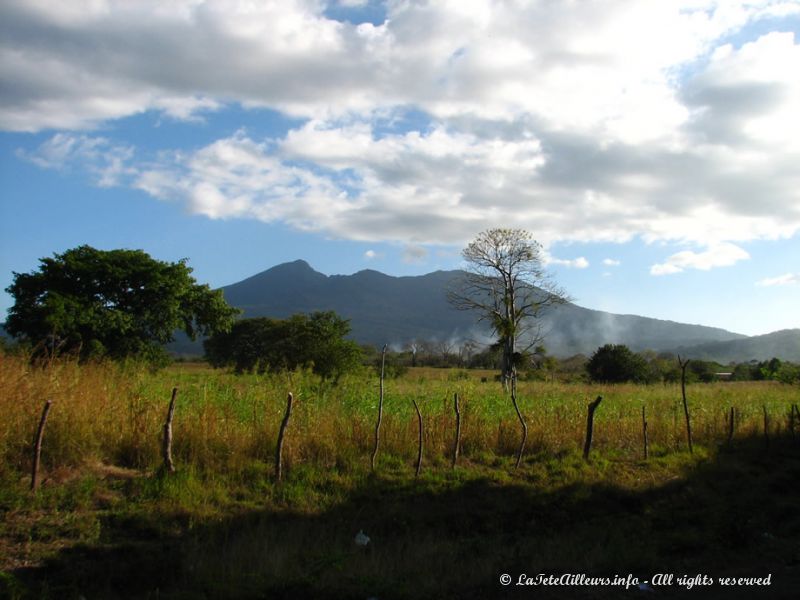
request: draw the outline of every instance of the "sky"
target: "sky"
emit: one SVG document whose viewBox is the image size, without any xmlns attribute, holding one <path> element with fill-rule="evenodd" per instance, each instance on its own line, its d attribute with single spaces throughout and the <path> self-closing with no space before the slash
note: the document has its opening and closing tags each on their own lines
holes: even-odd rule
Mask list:
<svg viewBox="0 0 800 600">
<path fill-rule="evenodd" d="M 4 0 L 0 4 L 0 289 L 12 284 L 13 272 L 35 271 L 39 259 L 85 243 L 101 249 L 136 248 L 167 262 L 187 258 L 198 281 L 219 288 L 283 262 L 302 259 L 327 275 L 375 269 L 395 276 L 462 267 L 461 249 L 480 232 L 491 227 L 523 228 L 542 244 L 548 269 L 580 306 L 712 326 L 750 335 L 800 327 L 800 1 L 624 0 L 551 1 L 283 0 L 136 0 Z M 14 303 L 6 292 L 0 293 L 0 316 Z"/>
</svg>

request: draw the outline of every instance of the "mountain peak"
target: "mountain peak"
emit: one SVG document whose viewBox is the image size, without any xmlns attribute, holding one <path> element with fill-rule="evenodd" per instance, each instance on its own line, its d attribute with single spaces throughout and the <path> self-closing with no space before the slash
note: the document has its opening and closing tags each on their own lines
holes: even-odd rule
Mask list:
<svg viewBox="0 0 800 600">
<path fill-rule="evenodd" d="M 302 259 L 297 260 L 288 262 L 277 265 L 267 270 L 266 272 L 280 270 L 309 271 L 316 272 L 310 265 L 308 262 Z"/>
<path fill-rule="evenodd" d="M 446 290 L 449 283 L 461 275 L 461 271 L 439 271 L 425 275 L 397 277 L 371 269 L 362 270 L 352 275 L 325 275 L 316 271 L 303 259 L 281 264 L 241 282 L 223 288 L 226 300 L 233 305 L 243 309 L 246 317 L 264 316 L 282 318 L 297 313 L 307 313 L 320 310 L 333 310 L 351 322 L 352 339 L 380 347 L 384 342 L 400 344 L 409 340 L 489 340 L 492 334 L 474 313 L 457 310 L 447 302 Z M 555 308 L 542 316 L 541 327 L 548 333 L 544 343 L 550 353 L 557 356 L 568 356 L 580 353 L 587 355 L 606 343 L 624 343 L 634 350 L 674 351 L 708 353 L 709 357 L 721 356 L 744 360 L 770 353 L 783 359 L 795 357 L 798 332 L 782 332 L 748 343 L 744 336 L 724 330 L 629 315 L 616 315 L 588 309 L 569 303 Z"/>
</svg>

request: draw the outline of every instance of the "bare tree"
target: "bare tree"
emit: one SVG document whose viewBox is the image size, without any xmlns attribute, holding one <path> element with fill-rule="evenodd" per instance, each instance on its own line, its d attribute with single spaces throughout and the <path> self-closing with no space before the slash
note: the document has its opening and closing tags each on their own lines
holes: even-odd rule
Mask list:
<svg viewBox="0 0 800 600">
<path fill-rule="evenodd" d="M 479 320 L 489 323 L 502 349 L 502 378 L 506 386 L 514 379 L 520 354 L 542 342 L 540 318 L 545 308 L 568 301 L 564 291 L 554 283 L 544 267 L 541 245 L 533 239 L 529 232 L 519 229 L 491 229 L 481 233 L 461 253 L 467 264 L 464 278 L 448 294 L 449 301 L 459 310 L 473 310 L 479 314 Z"/>
</svg>

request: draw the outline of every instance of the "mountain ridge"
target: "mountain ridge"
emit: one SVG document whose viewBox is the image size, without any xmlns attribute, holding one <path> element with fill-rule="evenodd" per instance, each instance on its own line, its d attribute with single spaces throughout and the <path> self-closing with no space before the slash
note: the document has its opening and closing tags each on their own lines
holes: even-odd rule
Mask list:
<svg viewBox="0 0 800 600">
<path fill-rule="evenodd" d="M 416 276 L 392 276 L 373 269 L 364 269 L 351 275 L 326 275 L 317 271 L 304 259 L 280 264 L 221 288 L 227 301 L 243 311 L 243 317 L 286 318 L 296 313 L 332 310 L 351 322 L 351 339 L 379 347 L 386 343 L 398 348 L 413 340 L 444 341 L 455 344 L 469 340 L 484 344 L 491 341 L 491 333 L 474 312 L 457 310 L 446 301 L 446 289 L 456 284 L 464 272 L 439 270 Z M 560 357 L 591 353 L 606 343 L 625 344 L 635 351 L 678 352 L 689 358 L 715 360 L 722 363 L 778 358 L 800 363 L 800 329 L 789 329 L 751 337 L 719 328 L 627 314 L 616 314 L 567 303 L 555 308 L 543 316 L 541 322 L 545 335 L 544 344 L 550 354 Z M 167 348 L 178 355 L 202 355 L 201 342 L 192 342 L 183 334 Z M 6 335 L 0 323 L 0 335 Z"/>
<path fill-rule="evenodd" d="M 457 342 L 469 339 L 487 342 L 491 336 L 487 328 L 477 323 L 477 314 L 454 309 L 447 301 L 445 291 L 463 275 L 463 271 L 437 271 L 417 276 L 393 276 L 371 269 L 365 269 L 350 275 L 326 275 L 317 272 L 305 261 L 299 260 L 278 265 L 241 281 L 221 288 L 228 303 L 243 309 L 245 318 L 263 316 L 284 318 L 294 313 L 318 310 L 333 310 L 351 321 L 353 340 L 378 346 L 384 343 L 400 346 L 414 339 L 428 339 Z M 552 354 L 559 356 L 590 353 L 603 343 L 623 343 L 635 350 L 651 349 L 661 351 L 704 343 L 731 341 L 748 337 L 724 329 L 632 315 L 617 315 L 568 303 L 553 310 L 541 320 L 548 334 L 544 343 Z"/>
</svg>

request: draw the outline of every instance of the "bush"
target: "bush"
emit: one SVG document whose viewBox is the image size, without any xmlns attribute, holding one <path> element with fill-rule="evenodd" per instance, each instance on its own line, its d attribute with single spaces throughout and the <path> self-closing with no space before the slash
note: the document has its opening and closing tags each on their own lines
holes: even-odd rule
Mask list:
<svg viewBox="0 0 800 600">
<path fill-rule="evenodd" d="M 639 382 L 646 382 L 648 378 L 648 365 L 642 357 L 634 353 L 625 345 L 608 344 L 598 348 L 589 360 L 586 366 L 587 373 L 592 381 L 608 383 L 618 383 L 630 381 Z"/>
<path fill-rule="evenodd" d="M 309 315 L 295 315 L 286 320 L 263 318 L 244 319 L 236 322 L 231 331 L 213 336 L 204 343 L 207 358 L 214 367 L 233 366 L 237 373 L 293 370 L 300 368 L 310 368 L 324 379 L 331 378 L 337 379 L 343 373 L 354 370 L 360 363 L 361 350 L 354 342 L 343 339 L 350 332 L 349 321 L 331 311 L 313 313 Z"/>
</svg>

